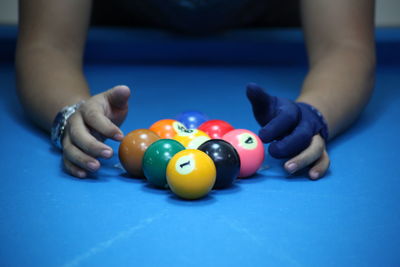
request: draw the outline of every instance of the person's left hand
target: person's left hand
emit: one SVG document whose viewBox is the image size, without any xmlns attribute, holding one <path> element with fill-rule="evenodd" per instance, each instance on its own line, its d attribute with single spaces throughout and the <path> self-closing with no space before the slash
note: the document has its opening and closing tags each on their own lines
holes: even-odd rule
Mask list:
<svg viewBox="0 0 400 267">
<path fill-rule="evenodd" d="M 309 175 L 311 179 L 315 180 L 324 176 L 329 166 L 330 162 L 325 143 L 328 137 L 327 125 L 322 116 L 315 108 L 305 103 L 294 102 L 290 100 L 268 95 L 262 88 L 257 85 L 252 83 L 247 86 L 247 96 L 252 105 L 254 115 L 261 128 L 259 132 L 260 139 L 265 143 L 271 143 L 269 147 L 269 153 L 276 158 L 290 158 L 284 165 L 285 169 L 291 174 L 310 166 Z"/>
<path fill-rule="evenodd" d="M 99 94 L 92 96 L 68 119 L 62 141 L 63 147 L 63 158 L 64 166 L 67 172 L 77 177 L 82 178 L 86 177 L 88 172 L 92 173 L 96 171 L 100 168 L 100 163 L 97 158 L 111 158 L 114 152 L 111 147 L 102 142 L 107 138 L 122 142 L 123 134 L 119 127 L 126 117 L 128 110 L 128 100 L 130 96 L 130 89 L 126 86 L 115 86 L 115 87 Z"/>
</svg>

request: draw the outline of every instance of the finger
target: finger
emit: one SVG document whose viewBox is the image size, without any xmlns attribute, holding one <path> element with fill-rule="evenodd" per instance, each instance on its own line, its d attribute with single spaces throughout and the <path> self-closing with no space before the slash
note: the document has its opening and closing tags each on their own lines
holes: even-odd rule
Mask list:
<svg viewBox="0 0 400 267">
<path fill-rule="evenodd" d="M 109 138 L 119 141 L 123 139 L 123 134 L 120 129 L 105 116 L 103 111 L 99 108 L 93 107 L 88 107 L 81 110 L 84 123 L 103 136 Z"/>
<path fill-rule="evenodd" d="M 70 174 L 76 177 L 81 178 L 85 178 L 87 175 L 86 171 L 79 167 L 78 167 L 72 163 L 64 157 L 63 160 L 65 170 Z"/>
<path fill-rule="evenodd" d="M 113 88 L 101 95 L 104 99 L 104 100 L 107 105 L 104 111 L 107 118 L 108 118 L 117 126 L 121 125 L 125 118 L 127 114 L 128 110 L 128 102 L 130 95 L 130 89 L 126 86 L 121 85 Z M 121 141 L 124 135 L 119 136 L 114 140 Z"/>
<path fill-rule="evenodd" d="M 130 88 L 124 85 L 119 85 L 109 90 L 105 93 L 105 97 L 106 97 L 108 101 L 113 107 L 121 109 L 126 109 L 128 105 L 128 101 L 130 96 Z"/>
<path fill-rule="evenodd" d="M 247 85 L 247 92 L 246 90 L 247 97 L 251 103 L 254 115 L 258 123 L 262 126 L 266 125 L 270 121 L 274 115 L 274 109 L 270 107 L 276 102 L 276 98 L 268 94 L 260 87 L 256 83 L 251 83 Z"/>
<path fill-rule="evenodd" d="M 305 150 L 311 144 L 313 137 L 313 133 L 310 129 L 310 124 L 306 121 L 301 121 L 293 131 L 293 132 L 286 136 L 280 140 L 271 143 L 269 147 L 269 152 L 273 157 L 278 158 L 288 158 L 293 157 L 298 154 Z"/>
<path fill-rule="evenodd" d="M 75 115 L 71 116 L 68 122 L 67 132 L 72 144 L 76 145 L 80 150 L 89 155 L 96 158 L 98 157 L 109 158 L 113 156 L 113 150 L 109 147 L 95 138 L 94 136 L 90 134 L 89 130 L 83 121 L 82 117 L 78 114 L 73 114 Z"/>
<path fill-rule="evenodd" d="M 300 115 L 300 112 L 296 106 L 291 103 L 287 103 L 285 106 L 285 110 L 280 110 L 276 116 L 259 131 L 259 135 L 261 139 L 264 143 L 268 143 L 281 138 L 289 134 L 296 127 L 298 123 L 298 119 Z M 286 101 L 285 99 L 281 101 Z"/>
<path fill-rule="evenodd" d="M 80 168 L 88 171 L 93 172 L 97 171 L 100 166 L 100 163 L 94 158 L 88 155 L 83 152 L 78 148 L 70 141 L 68 135 L 65 139 L 63 151 L 64 158 Z"/>
<path fill-rule="evenodd" d="M 320 158 L 315 162 L 314 166 L 310 169 L 309 173 L 310 179 L 315 180 L 316 180 L 324 176 L 329 167 L 330 163 L 330 160 L 327 152 L 324 150 Z"/>
<path fill-rule="evenodd" d="M 321 157 L 323 153 L 325 148 L 325 144 L 321 136 L 319 135 L 315 135 L 312 139 L 312 141 L 310 145 L 304 150 L 299 154 L 285 163 L 284 167 L 289 173 L 293 173 L 304 168 L 317 161 Z"/>
</svg>

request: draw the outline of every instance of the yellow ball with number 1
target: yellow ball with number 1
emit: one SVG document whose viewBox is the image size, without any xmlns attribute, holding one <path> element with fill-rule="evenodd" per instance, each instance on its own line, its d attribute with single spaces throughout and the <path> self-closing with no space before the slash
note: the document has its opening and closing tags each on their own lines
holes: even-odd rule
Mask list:
<svg viewBox="0 0 400 267">
<path fill-rule="evenodd" d="M 180 197 L 186 199 L 198 199 L 208 194 L 213 187 L 216 179 L 216 168 L 211 158 L 203 151 L 192 149 L 186 149 L 175 154 L 169 162 L 167 167 L 166 174 L 168 185 L 173 192 Z"/>
</svg>

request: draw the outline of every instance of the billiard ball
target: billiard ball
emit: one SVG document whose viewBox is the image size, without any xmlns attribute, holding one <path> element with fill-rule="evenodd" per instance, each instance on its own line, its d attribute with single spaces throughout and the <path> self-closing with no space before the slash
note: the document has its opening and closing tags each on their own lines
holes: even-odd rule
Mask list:
<svg viewBox="0 0 400 267">
<path fill-rule="evenodd" d="M 142 177 L 144 176 L 142 168 L 142 164 L 143 156 L 147 148 L 154 142 L 160 139 L 158 135 L 152 131 L 145 129 L 138 129 L 133 131 L 132 131 L 125 136 L 120 144 L 119 149 L 119 158 L 121 163 L 124 168 L 131 176 L 136 177 Z"/>
<path fill-rule="evenodd" d="M 190 129 L 194 129 L 198 128 L 201 124 L 208 120 L 208 116 L 203 113 L 198 111 L 185 111 L 187 112 L 182 112 L 182 113 L 176 116 L 176 120 L 177 120 L 183 124 L 184 124 L 186 128 Z"/>
<path fill-rule="evenodd" d="M 200 130 L 194 129 L 186 129 L 176 134 L 173 139 L 179 142 L 187 148 L 190 149 L 196 149 L 203 143 L 209 140 L 210 140 L 210 138 L 207 134 Z"/>
<path fill-rule="evenodd" d="M 203 151 L 192 149 L 187 149 L 176 153 L 168 163 L 166 174 L 168 184 L 172 192 L 184 199 L 198 199 L 208 194 L 214 185 L 216 178 L 216 168 L 211 158 Z"/>
<path fill-rule="evenodd" d="M 248 130 L 242 129 L 236 129 L 227 133 L 223 136 L 223 140 L 228 142 L 235 148 L 239 155 L 241 164 L 240 170 L 239 177 L 248 177 L 254 174 L 260 167 L 264 159 L 264 146 L 262 142 L 258 136 L 254 133 Z"/>
<path fill-rule="evenodd" d="M 176 153 L 185 149 L 185 147 L 177 141 L 170 139 L 160 139 L 149 146 L 144 155 L 142 164 L 144 175 L 148 181 L 148 182 L 157 187 L 164 188 L 168 187 L 166 177 L 166 171 L 167 165 L 170 160 Z"/>
<path fill-rule="evenodd" d="M 225 134 L 232 130 L 234 130 L 234 127 L 228 123 L 222 120 L 209 120 L 200 125 L 198 129 L 203 131 L 209 135 L 211 139 L 221 139 L 223 136 Z"/>
<path fill-rule="evenodd" d="M 179 132 L 186 129 L 186 127 L 181 123 L 176 120 L 170 119 L 163 119 L 156 122 L 150 126 L 149 130 L 151 130 L 164 139 L 171 139 Z"/>
<path fill-rule="evenodd" d="M 238 154 L 235 148 L 229 143 L 223 140 L 219 139 L 212 139 L 200 145 L 198 149 L 206 153 L 213 161 L 216 167 L 216 181 L 214 187 L 217 189 L 226 188 L 232 185 L 232 184 L 239 175 L 240 167 L 240 159 Z"/>
</svg>

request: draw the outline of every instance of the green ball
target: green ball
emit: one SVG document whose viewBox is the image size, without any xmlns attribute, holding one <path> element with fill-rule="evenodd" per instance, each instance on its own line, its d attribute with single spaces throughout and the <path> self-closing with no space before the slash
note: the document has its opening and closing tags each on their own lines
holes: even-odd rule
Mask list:
<svg viewBox="0 0 400 267">
<path fill-rule="evenodd" d="M 168 163 L 173 156 L 180 151 L 186 149 L 183 145 L 177 141 L 170 139 L 160 139 L 149 146 L 146 151 L 143 158 L 142 167 L 145 176 L 149 183 L 157 187 L 164 188 L 168 187 L 166 176 L 166 170 Z"/>
</svg>

